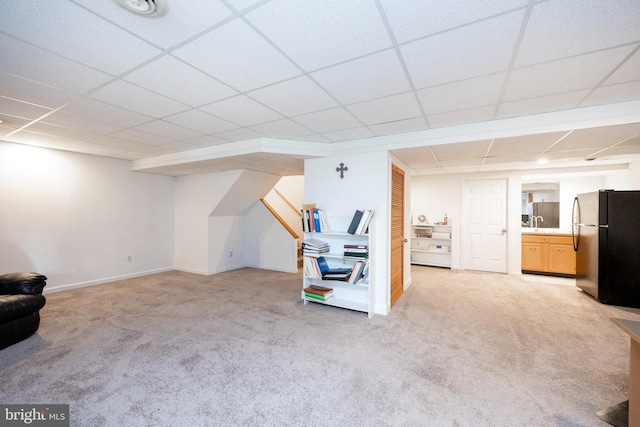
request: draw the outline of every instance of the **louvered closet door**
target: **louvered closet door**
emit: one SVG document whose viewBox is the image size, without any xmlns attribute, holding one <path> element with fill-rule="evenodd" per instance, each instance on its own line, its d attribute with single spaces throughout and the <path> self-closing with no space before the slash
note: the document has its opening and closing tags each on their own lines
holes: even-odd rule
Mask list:
<svg viewBox="0 0 640 427">
<path fill-rule="evenodd" d="M 390 267 L 391 273 L 391 291 L 390 302 L 392 306 L 401 295 L 403 291 L 404 276 L 403 272 L 404 264 L 404 180 L 405 176 L 404 171 L 392 164 L 392 182 L 391 205 L 391 263 Z"/>
</svg>

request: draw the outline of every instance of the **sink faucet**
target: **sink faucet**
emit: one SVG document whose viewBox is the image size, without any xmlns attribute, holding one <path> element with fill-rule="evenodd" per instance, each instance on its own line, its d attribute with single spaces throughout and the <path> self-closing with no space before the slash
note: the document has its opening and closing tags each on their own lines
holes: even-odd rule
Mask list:
<svg viewBox="0 0 640 427">
<path fill-rule="evenodd" d="M 544 220 L 542 216 L 532 216 L 532 227 L 534 228 L 538 228 L 538 221 L 539 219 L 542 223 Z"/>
</svg>

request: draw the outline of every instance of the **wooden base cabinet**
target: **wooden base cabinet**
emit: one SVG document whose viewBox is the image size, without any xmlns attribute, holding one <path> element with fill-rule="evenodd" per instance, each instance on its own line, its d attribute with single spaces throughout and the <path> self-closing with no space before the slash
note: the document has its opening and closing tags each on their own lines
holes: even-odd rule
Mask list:
<svg viewBox="0 0 640 427">
<path fill-rule="evenodd" d="M 522 233 L 522 271 L 546 273 L 575 276 L 576 268 L 576 258 L 573 246 L 571 235 L 563 234 L 550 234 L 534 233 L 536 234 Z"/>
</svg>

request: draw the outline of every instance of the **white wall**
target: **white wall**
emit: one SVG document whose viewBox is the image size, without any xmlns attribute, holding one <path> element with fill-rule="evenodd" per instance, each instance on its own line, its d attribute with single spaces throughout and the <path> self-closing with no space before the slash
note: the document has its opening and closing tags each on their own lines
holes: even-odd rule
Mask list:
<svg viewBox="0 0 640 427">
<path fill-rule="evenodd" d="M 305 203 L 316 203 L 317 207 L 325 211 L 329 219 L 329 224 L 333 231 L 346 231 L 355 211 L 359 209 L 375 209 L 375 214 L 371 224 L 370 257 L 370 281 L 375 301 L 375 313 L 387 314 L 390 308 L 389 293 L 389 267 L 390 259 L 388 238 L 389 234 L 389 156 L 385 151 L 373 153 L 326 158 L 309 159 L 305 160 Z M 342 161 L 348 168 L 342 180 L 336 169 Z"/>
<path fill-rule="evenodd" d="M 640 190 L 640 160 L 629 165 L 628 169 L 624 170 L 616 171 L 610 173 L 605 176 L 605 182 L 603 188 L 623 191 L 635 191 Z"/>
<path fill-rule="evenodd" d="M 297 240 L 280 223 L 271 213 L 262 202 L 257 202 L 244 219 L 246 258 L 246 266 L 293 273 L 298 271 L 297 264 Z"/>
<path fill-rule="evenodd" d="M 47 291 L 98 283 L 171 269 L 174 264 L 174 178 L 130 171 L 130 162 L 121 160 L 0 142 L 0 272 L 35 271 L 48 276 Z"/>
</svg>

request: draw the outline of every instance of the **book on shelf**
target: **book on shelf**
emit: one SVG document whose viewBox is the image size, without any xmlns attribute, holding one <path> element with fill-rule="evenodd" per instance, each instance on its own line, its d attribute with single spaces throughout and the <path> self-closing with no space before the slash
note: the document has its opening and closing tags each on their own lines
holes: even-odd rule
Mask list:
<svg viewBox="0 0 640 427">
<path fill-rule="evenodd" d="M 359 261 L 354 264 L 352 273 L 348 278 L 347 282 L 351 284 L 356 284 L 362 280 L 365 277 L 368 270 L 368 263 L 365 261 Z"/>
<path fill-rule="evenodd" d="M 302 246 L 303 254 L 312 256 L 315 255 L 329 252 L 331 246 L 326 242 L 322 241 L 318 239 L 310 238 L 312 239 L 303 239 Z"/>
<path fill-rule="evenodd" d="M 333 289 L 332 288 L 324 287 L 316 285 L 311 285 L 306 288 L 304 288 L 304 291 L 309 293 L 313 293 L 318 295 L 327 296 L 332 294 L 333 293 Z"/>
<path fill-rule="evenodd" d="M 368 227 L 375 211 L 373 210 L 356 210 L 353 217 L 349 227 L 347 231 L 351 234 L 360 234 L 358 235 L 366 234 L 368 230 Z"/>
<path fill-rule="evenodd" d="M 322 301 L 326 301 L 332 298 L 333 296 L 332 294 L 328 296 L 324 296 L 316 294 L 305 292 L 305 297 L 308 299 L 310 299 Z"/>
<path fill-rule="evenodd" d="M 324 211 L 315 207 L 315 205 L 305 205 L 305 207 L 301 210 L 302 226 L 304 232 L 316 232 L 320 233 L 329 231 L 328 223 Z"/>
</svg>

